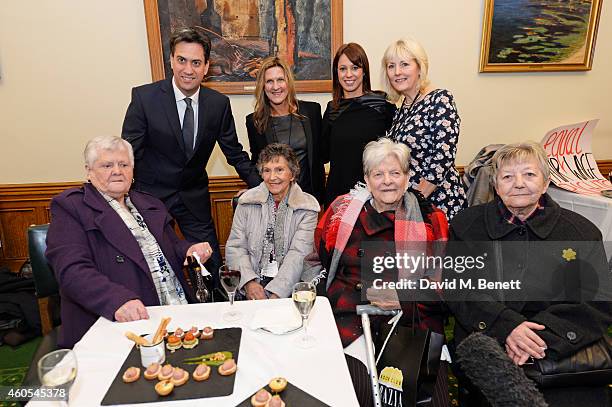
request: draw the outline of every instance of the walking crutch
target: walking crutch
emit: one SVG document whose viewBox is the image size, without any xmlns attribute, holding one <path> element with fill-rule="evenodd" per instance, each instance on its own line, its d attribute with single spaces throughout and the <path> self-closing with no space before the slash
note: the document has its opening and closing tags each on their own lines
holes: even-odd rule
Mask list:
<svg viewBox="0 0 612 407">
<path fill-rule="evenodd" d="M 374 407 L 380 407 L 381 405 L 377 370 L 376 365 L 376 361 L 374 353 L 374 348 L 371 331 L 369 315 L 384 316 L 393 316 L 400 312 L 400 310 L 385 310 L 373 305 L 357 305 L 356 308 L 357 315 L 361 316 L 362 325 L 366 346 L 367 363 L 371 381 L 373 396 Z"/>
</svg>

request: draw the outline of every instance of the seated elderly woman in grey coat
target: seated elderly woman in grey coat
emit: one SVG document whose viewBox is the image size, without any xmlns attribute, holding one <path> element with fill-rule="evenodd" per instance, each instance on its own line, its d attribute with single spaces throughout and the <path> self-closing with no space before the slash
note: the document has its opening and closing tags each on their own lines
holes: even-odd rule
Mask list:
<svg viewBox="0 0 612 407">
<path fill-rule="evenodd" d="M 233 220 L 231 232 L 226 244 L 226 263 L 232 268 L 237 267 L 241 272 L 240 288 L 246 295 L 247 299 L 281 298 L 290 296 L 293 285 L 299 281 L 303 266 L 303 258 L 313 250 L 314 233 L 320 208 L 316 199 L 311 195 L 302 191 L 296 180 L 299 176 L 300 169 L 296 155 L 287 144 L 273 143 L 265 147 L 260 153 L 256 167 L 264 180 L 260 185 L 247 191 L 240 196 Z"/>
</svg>

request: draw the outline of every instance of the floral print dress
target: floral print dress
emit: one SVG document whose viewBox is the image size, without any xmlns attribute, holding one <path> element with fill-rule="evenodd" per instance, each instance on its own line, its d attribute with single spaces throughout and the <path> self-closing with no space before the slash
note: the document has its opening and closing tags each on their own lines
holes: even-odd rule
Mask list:
<svg viewBox="0 0 612 407">
<path fill-rule="evenodd" d="M 386 136 L 397 142 L 404 142 L 411 149 L 411 161 L 409 173 L 411 186 L 415 188 L 422 178 L 438 186 L 428 198 L 432 203 L 444 212 L 449 220 L 466 206 L 466 195 L 464 186 L 455 165 L 456 148 L 459 136 L 460 120 L 452 94 L 446 89 L 436 89 L 426 95 L 412 106 L 403 105 L 396 113 L 392 124 Z"/>
</svg>

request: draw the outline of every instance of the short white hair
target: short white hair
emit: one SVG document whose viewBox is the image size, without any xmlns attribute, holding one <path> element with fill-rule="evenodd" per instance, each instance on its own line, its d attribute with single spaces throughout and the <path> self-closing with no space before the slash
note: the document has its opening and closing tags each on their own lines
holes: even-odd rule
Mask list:
<svg viewBox="0 0 612 407">
<path fill-rule="evenodd" d="M 120 137 L 112 136 L 98 136 L 88 141 L 84 150 L 84 158 L 86 167 L 91 168 L 97 159 L 99 150 L 116 151 L 124 148 L 128 153 L 129 158 L 129 162 L 132 167 L 134 166 L 134 158 L 133 149 L 130 143 Z"/>
<path fill-rule="evenodd" d="M 390 101 L 396 102 L 402 97 L 393 87 L 390 82 L 387 72 L 387 65 L 390 60 L 397 58 L 407 60 L 414 60 L 419 67 L 420 71 L 418 85 L 419 90 L 427 87 L 430 82 L 428 76 L 429 63 L 427 54 L 424 48 L 415 40 L 411 38 L 403 38 L 394 42 L 387 47 L 381 62 L 381 79 L 385 90 L 389 96 Z"/>
<path fill-rule="evenodd" d="M 546 152 L 540 143 L 533 141 L 524 141 L 505 145 L 497 150 L 492 157 L 492 166 L 491 179 L 492 185 L 496 186 L 498 171 L 505 165 L 511 163 L 523 163 L 531 158 L 536 160 L 545 180 L 550 180 L 550 169 Z"/>
<path fill-rule="evenodd" d="M 369 176 L 370 172 L 379 165 L 383 160 L 389 156 L 394 156 L 400 164 L 400 168 L 404 174 L 407 174 L 410 166 L 410 149 L 404 144 L 399 142 L 395 142 L 387 138 L 381 138 L 377 140 L 369 142 L 366 146 L 363 153 L 363 170 L 365 175 Z"/>
</svg>

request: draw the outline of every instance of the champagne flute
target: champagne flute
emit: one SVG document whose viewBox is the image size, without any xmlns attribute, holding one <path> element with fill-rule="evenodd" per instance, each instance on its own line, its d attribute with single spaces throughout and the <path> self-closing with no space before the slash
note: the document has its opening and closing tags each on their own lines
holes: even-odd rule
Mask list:
<svg viewBox="0 0 612 407">
<path fill-rule="evenodd" d="M 299 338 L 295 342 L 298 347 L 305 348 L 309 348 L 314 346 L 317 340 L 312 336 L 308 335 L 307 330 L 307 324 L 309 315 L 314 305 L 316 298 L 316 287 L 311 282 L 299 282 L 294 285 L 292 297 L 295 305 L 302 318 L 302 324 L 304 328 L 304 334 Z"/>
<path fill-rule="evenodd" d="M 221 284 L 227 293 L 230 301 L 230 310 L 223 313 L 223 318 L 227 321 L 236 321 L 242 318 L 242 314 L 234 308 L 233 304 L 236 291 L 240 282 L 241 274 L 238 269 L 233 269 L 224 264 L 219 268 L 219 276 Z"/>
<path fill-rule="evenodd" d="M 46 354 L 38 361 L 38 373 L 41 384 L 46 387 L 57 389 L 57 396 L 65 396 L 65 400 L 61 404 L 68 407 L 68 401 L 69 391 L 76 377 L 77 371 L 77 361 L 75 353 L 69 349 L 61 349 Z"/>
</svg>

